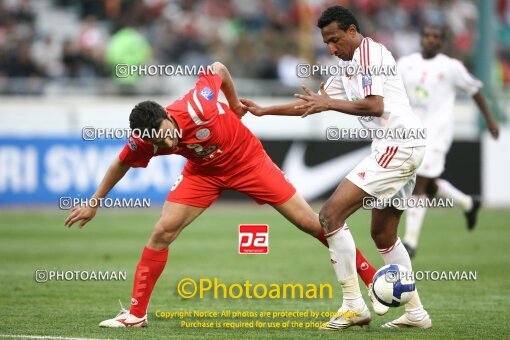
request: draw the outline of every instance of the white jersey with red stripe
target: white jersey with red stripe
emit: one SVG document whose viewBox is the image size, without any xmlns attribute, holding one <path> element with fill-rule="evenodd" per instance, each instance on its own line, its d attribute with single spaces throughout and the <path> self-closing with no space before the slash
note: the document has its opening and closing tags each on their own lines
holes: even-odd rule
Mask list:
<svg viewBox="0 0 510 340">
<path fill-rule="evenodd" d="M 422 125 L 418 116 L 414 114 L 408 100 L 407 94 L 395 61 L 391 53 L 382 44 L 374 42 L 371 38 L 364 38 L 359 46 L 354 52 L 352 61 L 340 61 L 341 69 L 347 71 L 342 74 L 330 77 L 325 85 L 325 89 L 329 96 L 335 99 L 340 99 L 354 101 L 373 95 L 384 97 L 384 111 L 381 117 L 371 116 L 361 116 L 357 118 L 365 129 L 389 129 L 400 130 L 421 129 Z M 404 144 L 409 147 L 425 145 L 425 139 L 417 137 L 418 138 L 396 139 L 391 136 L 381 139 L 375 137 L 372 144 L 387 145 Z M 357 72 L 349 72 L 355 70 Z"/>
<path fill-rule="evenodd" d="M 453 111 L 457 88 L 463 91 L 470 96 L 474 95 L 482 87 L 483 83 L 471 75 L 460 61 L 442 54 L 438 54 L 434 58 L 424 59 L 420 53 L 415 53 L 398 60 L 398 66 L 414 112 L 420 117 L 427 132 L 427 139 L 428 145 L 441 152 L 446 152 L 449 148 L 453 139 L 454 123 Z"/>
</svg>

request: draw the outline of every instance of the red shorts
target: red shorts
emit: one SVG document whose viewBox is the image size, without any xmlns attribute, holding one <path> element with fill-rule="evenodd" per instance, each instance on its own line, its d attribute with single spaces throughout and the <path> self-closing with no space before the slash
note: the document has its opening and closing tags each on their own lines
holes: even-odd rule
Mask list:
<svg viewBox="0 0 510 340">
<path fill-rule="evenodd" d="M 220 195 L 223 190 L 235 190 L 244 193 L 252 198 L 259 204 L 264 204 L 279 205 L 285 203 L 293 196 L 296 191 L 294 187 L 288 180 L 280 169 L 274 164 L 267 154 L 259 163 L 254 166 L 237 173 L 229 175 L 209 175 L 199 174 L 185 167 L 181 175 L 175 183 L 167 196 L 166 200 L 172 202 L 199 207 L 209 207 Z"/>
</svg>

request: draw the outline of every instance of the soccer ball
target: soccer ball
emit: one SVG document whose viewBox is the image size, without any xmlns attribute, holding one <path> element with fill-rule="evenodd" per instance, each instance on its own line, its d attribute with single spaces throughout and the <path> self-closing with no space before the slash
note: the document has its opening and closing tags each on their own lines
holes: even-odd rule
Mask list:
<svg viewBox="0 0 510 340">
<path fill-rule="evenodd" d="M 415 291 L 415 282 L 410 272 L 403 266 L 396 264 L 389 264 L 379 269 L 373 277 L 372 292 L 378 301 L 384 305 L 390 307 L 398 307 L 405 304 L 410 301 Z"/>
</svg>

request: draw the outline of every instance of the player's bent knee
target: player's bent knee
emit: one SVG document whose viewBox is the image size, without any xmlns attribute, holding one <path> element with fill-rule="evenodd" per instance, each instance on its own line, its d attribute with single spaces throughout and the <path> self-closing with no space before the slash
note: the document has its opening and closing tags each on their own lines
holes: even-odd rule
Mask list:
<svg viewBox="0 0 510 340">
<path fill-rule="evenodd" d="M 334 211 L 327 203 L 321 208 L 319 215 L 319 218 L 320 224 L 325 233 L 331 232 L 340 227 L 343 226 L 343 221 L 340 226 L 338 220 L 335 216 Z"/>
<path fill-rule="evenodd" d="M 345 220 L 343 216 L 343 212 L 338 210 L 338 206 L 336 209 L 327 202 L 326 202 L 319 213 L 319 221 L 324 232 L 330 232 L 334 231 L 339 228 L 343 227 Z"/>
<path fill-rule="evenodd" d="M 380 247 L 379 245 L 384 238 L 384 234 L 382 230 L 375 230 L 373 227 L 371 230 L 371 236 L 374 242 L 377 246 L 379 249 Z"/>
<path fill-rule="evenodd" d="M 178 224 L 172 223 L 169 221 L 164 219 L 160 219 L 157 223 L 151 237 L 151 242 L 158 243 L 165 243 L 169 244 L 173 242 L 179 233 L 180 227 Z"/>
<path fill-rule="evenodd" d="M 165 247 L 169 245 L 175 240 L 177 236 L 177 232 L 168 232 L 162 229 L 155 229 L 149 241 L 149 244 L 153 246 L 155 248 Z"/>
<path fill-rule="evenodd" d="M 393 231 L 386 230 L 383 228 L 371 228 L 371 236 L 374 242 L 378 249 L 381 249 L 391 247 L 396 241 L 396 233 L 392 232 Z"/>
</svg>

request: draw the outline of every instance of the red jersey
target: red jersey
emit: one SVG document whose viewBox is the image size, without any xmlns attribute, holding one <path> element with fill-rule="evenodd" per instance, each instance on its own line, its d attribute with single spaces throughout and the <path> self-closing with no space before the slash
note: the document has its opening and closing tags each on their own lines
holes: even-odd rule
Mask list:
<svg viewBox="0 0 510 340">
<path fill-rule="evenodd" d="M 148 141 L 132 136 L 119 155 L 120 161 L 132 167 L 146 167 L 152 157 L 171 154 L 178 154 L 187 158 L 186 169 L 205 174 L 230 174 L 254 166 L 266 155 L 260 142 L 242 123 L 240 119 L 226 104 L 218 102 L 218 97 L 221 84 L 221 76 L 214 74 L 201 74 L 194 88 L 165 108 L 168 114 L 175 122 L 183 134 L 175 148 L 159 148 Z"/>
</svg>

